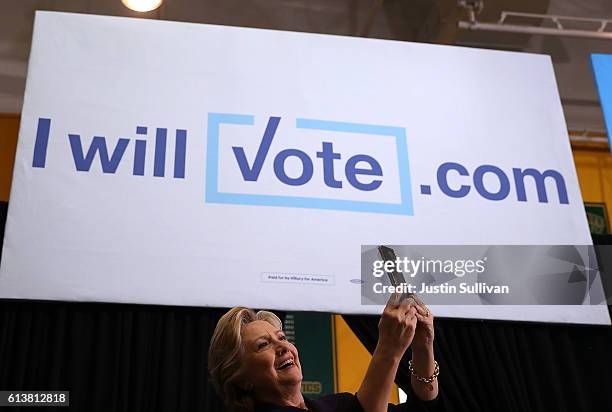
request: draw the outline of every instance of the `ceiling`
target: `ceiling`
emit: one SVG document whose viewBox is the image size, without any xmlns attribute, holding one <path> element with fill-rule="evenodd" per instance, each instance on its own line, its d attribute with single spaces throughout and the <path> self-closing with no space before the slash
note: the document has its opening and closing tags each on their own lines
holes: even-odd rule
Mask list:
<svg viewBox="0 0 612 412">
<path fill-rule="evenodd" d="M 147 13 L 133 12 L 124 7 L 120 0 L 14 0 L 5 3 L 0 18 L 0 113 L 19 113 L 21 109 L 34 14 L 35 10 L 48 10 L 146 18 L 333 34 L 436 43 L 548 54 L 552 56 L 568 127 L 575 130 L 605 131 L 589 60 L 590 53 L 612 53 L 612 40 L 591 40 L 534 35 L 466 31 L 457 28 L 458 19 L 466 19 L 465 11 L 457 5 L 457 0 L 208 0 L 166 0 L 160 9 Z M 484 0 L 484 9 L 478 17 L 478 21 L 495 22 L 502 11 L 512 11 L 600 18 L 612 18 L 612 0 Z"/>
</svg>

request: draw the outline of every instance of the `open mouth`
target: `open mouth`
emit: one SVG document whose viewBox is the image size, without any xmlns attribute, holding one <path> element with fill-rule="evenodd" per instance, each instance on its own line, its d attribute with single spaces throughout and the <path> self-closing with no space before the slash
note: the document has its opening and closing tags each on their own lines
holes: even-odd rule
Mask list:
<svg viewBox="0 0 612 412">
<path fill-rule="evenodd" d="M 277 368 L 277 370 L 282 370 L 287 369 L 295 365 L 293 360 L 292 359 L 288 359 L 280 364 Z"/>
</svg>

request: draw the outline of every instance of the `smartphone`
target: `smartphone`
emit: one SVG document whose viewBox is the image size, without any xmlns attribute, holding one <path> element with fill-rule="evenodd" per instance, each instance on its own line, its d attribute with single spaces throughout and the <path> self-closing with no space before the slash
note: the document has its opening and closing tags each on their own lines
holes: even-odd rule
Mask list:
<svg viewBox="0 0 612 412">
<path fill-rule="evenodd" d="M 403 284 L 407 284 L 404 276 L 402 272 L 397 271 L 396 261 L 397 257 L 393 249 L 386 246 L 382 245 L 378 247 L 379 255 L 383 261 L 390 261 L 394 262 L 394 266 L 393 271 L 387 272 L 391 285 L 397 287 Z M 401 294 L 400 303 L 404 300 L 409 298 L 416 301 L 414 294 L 406 292 Z"/>
</svg>

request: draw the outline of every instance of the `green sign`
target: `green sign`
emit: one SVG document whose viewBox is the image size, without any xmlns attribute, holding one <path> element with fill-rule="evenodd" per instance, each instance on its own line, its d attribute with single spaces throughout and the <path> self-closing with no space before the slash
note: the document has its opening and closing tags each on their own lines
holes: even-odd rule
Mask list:
<svg viewBox="0 0 612 412">
<path fill-rule="evenodd" d="M 602 234 L 609 234 L 608 226 L 608 222 L 606 209 L 605 204 L 601 203 L 585 203 L 585 207 L 590 230 L 591 234 L 601 235 Z"/>
<path fill-rule="evenodd" d="M 285 319 L 285 330 L 288 340 L 295 344 L 298 350 L 303 373 L 302 394 L 312 397 L 317 397 L 335 393 L 335 367 L 333 323 L 333 315 L 313 312 L 288 312 Z"/>
</svg>

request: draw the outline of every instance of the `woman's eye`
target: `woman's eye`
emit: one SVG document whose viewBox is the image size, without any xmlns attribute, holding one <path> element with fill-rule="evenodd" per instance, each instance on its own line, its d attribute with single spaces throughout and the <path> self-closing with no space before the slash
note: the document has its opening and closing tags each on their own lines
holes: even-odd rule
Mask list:
<svg viewBox="0 0 612 412">
<path fill-rule="evenodd" d="M 263 341 L 265 342 L 261 342 L 258 346 L 258 349 L 263 349 L 266 345 L 267 347 L 268 342 L 267 341 Z"/>
<path fill-rule="evenodd" d="M 280 340 L 286 340 L 286 336 L 282 335 L 280 336 Z"/>
</svg>

